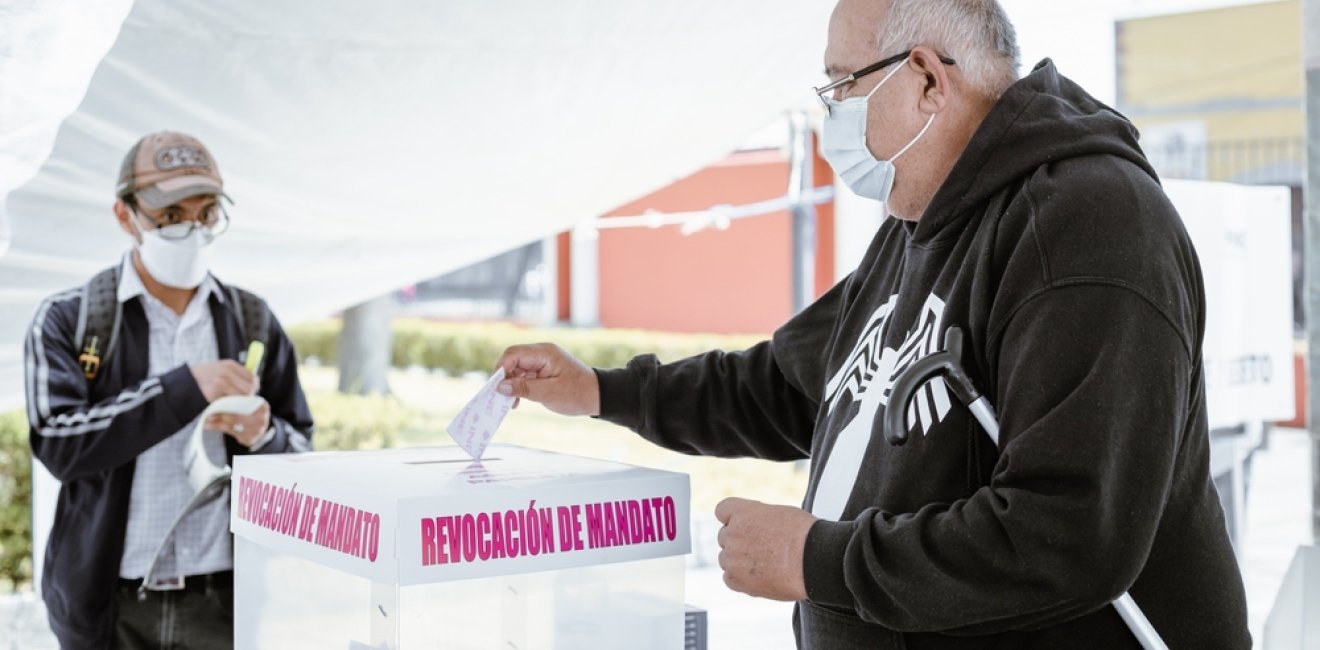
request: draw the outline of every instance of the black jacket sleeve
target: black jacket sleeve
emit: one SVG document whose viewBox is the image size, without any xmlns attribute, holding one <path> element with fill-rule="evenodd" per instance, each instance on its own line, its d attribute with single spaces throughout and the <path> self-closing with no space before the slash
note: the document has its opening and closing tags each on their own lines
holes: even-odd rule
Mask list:
<svg viewBox="0 0 1320 650">
<path fill-rule="evenodd" d="M 261 374 L 259 393 L 270 405 L 273 436 L 268 442 L 254 451 L 232 443 L 229 448 L 236 454 L 270 454 L 311 451 L 314 423 L 299 379 L 297 358 L 293 344 L 272 313 L 270 324 L 270 332 Z"/>
<path fill-rule="evenodd" d="M 863 618 L 896 630 L 984 634 L 1013 629 L 1033 629 L 1065 621 L 1107 605 L 1132 585 L 1149 555 L 1200 384 L 1199 348 L 1138 291 L 1118 284 L 1096 283 L 1051 288 L 1028 300 L 1003 332 L 997 369 L 996 408 L 1001 414 L 1001 453 L 989 484 L 965 499 L 950 503 L 935 503 L 905 515 L 871 509 L 850 522 L 816 522 L 810 532 L 803 561 L 809 599 L 855 611 Z"/>
<path fill-rule="evenodd" d="M 147 378 L 97 403 L 89 403 L 89 386 L 77 359 L 77 344 L 73 341 L 78 300 L 55 297 L 40 306 L 25 339 L 27 400 L 31 446 L 35 457 L 60 481 L 69 481 L 121 466 L 189 424 L 208 404 L 188 367 L 181 367 L 159 376 Z"/>
<path fill-rule="evenodd" d="M 665 365 L 652 354 L 634 358 L 624 369 L 598 370 L 602 419 L 630 428 L 656 444 L 682 453 L 724 457 L 754 457 L 772 460 L 791 460 L 808 458 L 823 385 L 823 368 L 827 339 L 839 310 L 845 283 L 841 283 L 775 332 L 773 337 L 741 352 L 714 351 Z"/>
</svg>

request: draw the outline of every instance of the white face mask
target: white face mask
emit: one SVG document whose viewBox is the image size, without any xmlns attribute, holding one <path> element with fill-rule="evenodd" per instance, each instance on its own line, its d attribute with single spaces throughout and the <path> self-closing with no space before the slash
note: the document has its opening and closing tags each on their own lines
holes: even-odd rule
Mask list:
<svg viewBox="0 0 1320 650">
<path fill-rule="evenodd" d="M 201 228 L 194 228 L 183 240 L 167 240 L 155 231 L 143 231 L 137 223 L 135 215 L 131 220 L 143 240 L 135 245 L 143 265 L 153 278 L 165 286 L 181 289 L 193 289 L 200 285 L 209 271 L 213 248 L 214 236 Z"/>
<path fill-rule="evenodd" d="M 904 66 L 905 61 L 896 65 L 868 95 L 837 100 L 825 98 L 830 107 L 829 113 L 824 119 L 822 139 L 822 154 L 835 172 L 856 195 L 887 203 L 894 183 L 895 169 L 893 162 L 915 144 L 929 128 L 935 118 L 933 113 L 918 134 L 889 160 L 877 160 L 867 147 L 866 132 L 868 107 L 871 97 Z"/>
</svg>

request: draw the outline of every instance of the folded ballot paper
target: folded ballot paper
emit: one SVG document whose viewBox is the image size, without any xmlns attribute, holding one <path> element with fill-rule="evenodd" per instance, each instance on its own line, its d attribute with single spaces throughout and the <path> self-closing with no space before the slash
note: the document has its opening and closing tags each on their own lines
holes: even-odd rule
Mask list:
<svg viewBox="0 0 1320 650">
<path fill-rule="evenodd" d="M 499 394 L 495 389 L 505 377 L 504 369 L 500 367 L 468 403 L 464 407 L 449 425 L 447 431 L 457 444 L 462 448 L 475 460 L 480 460 L 499 426 L 512 407 L 515 398 Z"/>
</svg>

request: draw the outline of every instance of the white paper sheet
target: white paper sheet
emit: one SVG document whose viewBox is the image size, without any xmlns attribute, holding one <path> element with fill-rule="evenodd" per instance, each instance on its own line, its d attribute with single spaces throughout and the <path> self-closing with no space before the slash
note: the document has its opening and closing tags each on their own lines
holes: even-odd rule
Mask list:
<svg viewBox="0 0 1320 650">
<path fill-rule="evenodd" d="M 475 460 L 480 460 L 496 431 L 512 407 L 514 398 L 497 393 L 496 388 L 505 377 L 505 371 L 500 367 L 465 406 L 448 426 L 447 431 L 457 444 L 462 448 Z"/>
<path fill-rule="evenodd" d="M 250 415 L 258 410 L 264 402 L 263 397 L 252 395 L 246 396 L 224 396 L 212 402 L 197 419 L 195 427 L 184 455 L 184 465 L 190 484 L 195 491 L 202 490 L 219 476 L 228 474 L 229 466 L 220 466 L 213 462 L 207 454 L 204 446 L 203 437 L 208 434 L 204 424 L 211 415 L 221 414 Z"/>
</svg>

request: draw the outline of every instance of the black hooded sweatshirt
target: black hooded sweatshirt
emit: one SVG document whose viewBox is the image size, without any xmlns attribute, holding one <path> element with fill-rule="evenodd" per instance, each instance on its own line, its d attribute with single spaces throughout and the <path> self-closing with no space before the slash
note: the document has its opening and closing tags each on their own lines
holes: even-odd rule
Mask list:
<svg viewBox="0 0 1320 650">
<path fill-rule="evenodd" d="M 602 416 L 670 449 L 692 454 L 813 460 L 804 509 L 813 510 L 824 475 L 834 471 L 845 485 L 838 517 L 818 520 L 809 531 L 803 561 L 808 599 L 799 603 L 793 621 L 800 648 L 862 648 L 1139 648 L 1111 603 L 1128 590 L 1170 648 L 1249 648 L 1244 589 L 1211 479 L 1202 356 L 1205 305 L 1198 259 L 1178 216 L 1137 144 L 1137 131 L 1125 118 L 1085 93 L 1046 60 L 1008 90 L 991 110 L 918 222 L 886 221 L 856 271 L 766 340 L 743 352 L 715 352 L 664 365 L 648 354 L 620 369 L 599 371 Z M 909 407 L 910 436 L 903 447 L 887 443 L 879 427 L 893 379 L 914 361 L 943 347 L 944 332 L 953 325 L 965 332 L 964 366 L 1001 415 L 998 449 L 941 381 L 926 384 Z M 851 427 L 865 453 L 831 457 L 836 443 Z"/>
</svg>

